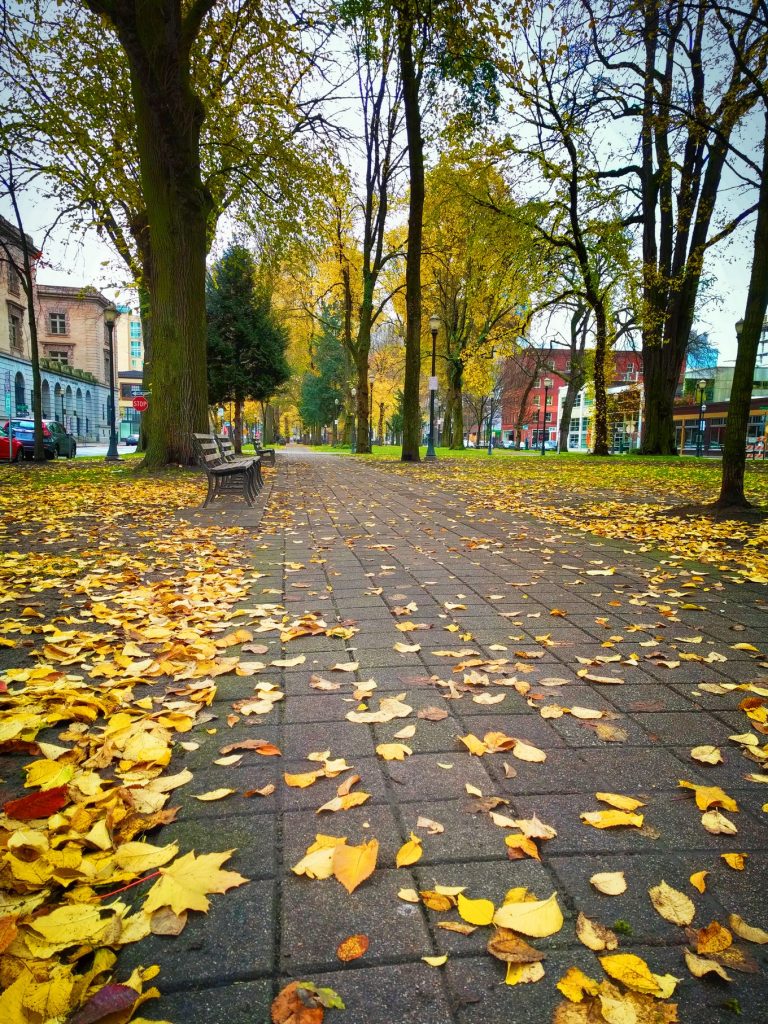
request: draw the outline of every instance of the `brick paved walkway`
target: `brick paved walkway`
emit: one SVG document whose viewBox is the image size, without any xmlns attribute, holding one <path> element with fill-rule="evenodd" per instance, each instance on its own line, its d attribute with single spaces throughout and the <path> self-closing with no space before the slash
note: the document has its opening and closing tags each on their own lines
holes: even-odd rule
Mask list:
<svg viewBox="0 0 768 1024">
<path fill-rule="evenodd" d="M 560 997 L 554 985 L 571 965 L 603 979 L 599 960 L 575 937 L 574 920 L 579 910 L 608 926 L 625 921 L 619 949 L 640 954 L 655 973 L 677 975 L 680 1021 L 708 1024 L 733 1020 L 737 1004 L 746 1022 L 768 1021 L 765 947 L 745 943 L 761 973 L 732 972 L 732 983 L 693 979 L 683 961 L 684 930 L 660 918 L 646 892 L 663 879 L 695 900 L 697 929 L 732 912 L 766 929 L 766 786 L 744 780 L 759 769 L 727 737 L 753 728 L 738 704 L 748 693 L 702 691 L 699 684 L 767 680 L 764 656 L 731 647 L 737 642 L 761 645 L 768 622 L 764 588 L 717 583 L 717 572 L 695 577 L 677 561 L 559 530 L 519 515 L 466 516 L 460 497 L 424 486 L 417 466 L 402 474 L 332 456 L 280 456 L 278 475 L 254 550 L 254 602 L 282 602 L 289 613 L 320 612 L 327 621 L 352 620 L 360 630 L 351 639 L 303 638 L 282 645 L 282 658 L 305 654 L 305 663 L 276 676 L 287 696 L 262 723 L 224 726 L 230 703 L 253 693 L 253 679 L 219 678 L 216 734 L 199 730 L 200 749 L 173 759 L 195 772 L 194 793 L 231 785 L 243 790 L 275 784 L 273 797 L 203 804 L 183 795 L 181 819 L 162 833 L 199 852 L 237 848 L 230 865 L 253 881 L 220 897 L 176 939 L 151 938 L 122 953 L 121 965 L 160 963 L 163 998 L 145 1008 L 148 1017 L 188 1024 L 231 1024 L 267 1021 L 272 995 L 289 980 L 309 979 L 337 990 L 348 1006 L 325 1017 L 340 1024 L 547 1024 Z M 447 916 L 398 899 L 400 888 L 431 889 L 436 884 L 466 886 L 468 895 L 500 902 L 512 886 L 527 886 L 540 900 L 556 890 L 567 919 L 560 933 L 534 943 L 547 951 L 543 981 L 515 987 L 504 986 L 504 965 L 484 951 L 490 928 L 465 936 L 436 928 Z M 351 896 L 335 881 L 295 877 L 290 870 L 319 832 L 381 843 L 377 870 Z M 516 679 L 532 684 L 527 696 L 510 687 L 491 687 L 505 699 L 492 706 L 474 702 L 469 692 L 447 701 L 429 677 L 462 679 L 435 650 L 464 648 L 509 661 Z M 308 789 L 287 788 L 281 775 L 311 769 L 306 754 L 327 748 L 353 766 L 371 800 L 344 813 L 316 815 L 343 779 L 322 779 Z M 557 830 L 557 838 L 541 843 L 542 860 L 507 860 L 503 829 L 473 806 L 465 784 L 509 802 L 498 809 L 514 819 L 536 816 Z M 414 714 L 379 726 L 351 723 L 343 716 L 356 707 L 350 682 L 371 678 L 377 682 L 376 696 L 406 693 Z M 722 787 L 738 801 L 737 836 L 710 835 L 679 779 Z M 593 794 L 607 790 L 646 799 L 645 827 L 598 830 L 580 822 L 579 813 L 602 808 Z M 492 729 L 526 740 L 547 753 L 545 763 L 526 763 L 502 752 L 472 758 L 455 737 Z M 222 742 L 261 737 L 280 746 L 283 758 L 246 757 L 236 769 L 212 766 Z M 541 717 L 542 704 L 603 710 L 599 724 L 619 730 L 620 741 L 602 739 L 593 720 Z M 623 679 L 624 685 L 593 684 L 576 675 L 582 658 L 635 652 L 638 665 L 613 662 L 587 668 L 592 674 Z M 417 725 L 406 761 L 383 762 L 374 749 L 410 722 Z M 601 896 L 588 882 L 593 872 L 624 870 L 629 889 L 621 896 Z M 424 855 L 412 868 L 395 869 L 394 854 L 413 830 L 423 838 Z M 357 932 L 371 939 L 366 956 L 345 965 L 335 957 L 339 941 Z M 690 748 L 699 744 L 720 745 L 726 763 L 710 767 L 690 759 Z M 680 653 L 723 654 L 728 661 L 681 660 L 673 669 L 645 658 L 653 650 L 676 662 Z M 432 628 L 402 634 L 392 609 L 411 602 L 419 609 L 405 618 Z M 744 872 L 733 871 L 719 857 L 726 850 L 749 853 Z M 325 693 L 309 687 L 312 672 L 342 683 L 341 691 Z M 435 723 L 415 716 L 428 705 L 444 708 L 449 717 Z M 694 891 L 688 876 L 703 869 L 710 872 L 705 894 Z M 416 827 L 421 815 L 445 826 L 437 836 Z M 355 676 L 330 671 L 332 664 L 358 660 Z M 445 967 L 430 968 L 421 956 L 449 953 Z M 396 653 L 396 642 L 420 643 L 418 653 Z M 280 641 L 266 633 L 271 658 L 280 656 Z M 562 687 L 538 685 L 551 677 L 568 680 Z M 540 658 L 520 658 L 518 651 L 544 653 Z"/>
</svg>

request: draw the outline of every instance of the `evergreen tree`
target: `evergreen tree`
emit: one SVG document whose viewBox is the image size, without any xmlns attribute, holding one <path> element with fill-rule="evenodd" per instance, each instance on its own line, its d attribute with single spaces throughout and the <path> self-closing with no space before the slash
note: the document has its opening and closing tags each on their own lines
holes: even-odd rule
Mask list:
<svg viewBox="0 0 768 1024">
<path fill-rule="evenodd" d="M 314 354 L 315 372 L 306 372 L 302 380 L 301 393 L 299 404 L 299 411 L 304 423 L 312 428 L 315 443 L 319 443 L 319 435 L 321 427 L 335 420 L 342 404 L 346 365 L 345 354 L 341 339 L 341 318 L 337 312 L 324 310 L 322 321 L 322 333 L 317 342 Z"/>
<path fill-rule="evenodd" d="M 235 447 L 239 452 L 242 442 L 242 409 L 245 399 L 266 402 L 290 376 L 290 369 L 286 360 L 287 332 L 274 313 L 269 293 L 257 284 L 257 268 L 253 255 L 242 245 L 232 245 L 214 266 L 207 279 L 206 300 L 208 323 L 208 400 L 213 404 L 233 401 L 235 408 Z"/>
</svg>

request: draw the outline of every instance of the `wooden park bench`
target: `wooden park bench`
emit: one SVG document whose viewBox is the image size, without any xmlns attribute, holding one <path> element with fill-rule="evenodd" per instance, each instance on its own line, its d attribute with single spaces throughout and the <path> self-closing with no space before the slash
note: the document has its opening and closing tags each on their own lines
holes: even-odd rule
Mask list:
<svg viewBox="0 0 768 1024">
<path fill-rule="evenodd" d="M 256 454 L 261 458 L 263 465 L 275 466 L 276 462 L 276 453 L 274 448 L 261 448 L 255 447 Z"/>
<path fill-rule="evenodd" d="M 215 435 L 215 439 L 223 459 L 225 463 L 247 465 L 255 478 L 257 493 L 264 485 L 264 480 L 261 471 L 262 459 L 258 454 L 254 457 L 249 456 L 243 457 L 238 456 L 235 451 L 231 438 Z"/>
<path fill-rule="evenodd" d="M 254 467 L 251 463 L 258 462 L 258 459 L 229 462 L 225 461 L 214 436 L 205 434 L 192 434 L 194 452 L 199 463 L 206 473 L 208 489 L 203 507 L 206 507 L 217 498 L 225 494 L 241 494 L 251 508 L 260 488 Z"/>
<path fill-rule="evenodd" d="M 746 444 L 746 457 L 749 458 L 751 456 L 753 460 L 758 458 L 765 459 L 765 441 L 761 438 L 754 442 Z"/>
</svg>

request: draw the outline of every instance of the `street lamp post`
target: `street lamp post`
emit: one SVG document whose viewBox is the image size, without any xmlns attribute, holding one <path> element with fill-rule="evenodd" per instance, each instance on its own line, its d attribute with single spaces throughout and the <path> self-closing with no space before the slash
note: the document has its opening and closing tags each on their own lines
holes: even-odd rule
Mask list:
<svg viewBox="0 0 768 1024">
<path fill-rule="evenodd" d="M 334 402 L 335 408 L 335 412 L 333 430 L 333 443 L 335 446 L 338 442 L 338 421 L 339 403 L 339 399 L 335 397 Z"/>
<path fill-rule="evenodd" d="M 374 410 L 373 398 L 375 377 L 372 376 L 370 380 L 369 391 L 369 429 L 370 447 L 372 452 L 374 441 L 373 408 Z"/>
<path fill-rule="evenodd" d="M 119 461 L 116 426 L 114 343 L 113 339 L 115 323 L 119 315 L 115 305 L 111 304 L 104 309 L 104 321 L 107 327 L 110 370 L 108 411 L 109 418 L 110 434 L 108 451 L 105 460 L 109 462 Z"/>
<path fill-rule="evenodd" d="M 544 378 L 544 398 L 543 421 L 543 428 L 541 432 L 541 455 L 545 456 L 545 448 L 547 428 L 546 427 L 546 412 L 548 395 L 553 382 L 550 378 Z"/>
<path fill-rule="evenodd" d="M 697 383 L 697 390 L 699 394 L 699 410 L 696 453 L 697 457 L 701 457 L 703 454 L 704 422 L 703 415 L 706 408 L 704 402 L 708 381 L 704 379 L 700 379 Z"/>
<path fill-rule="evenodd" d="M 429 320 L 432 342 L 431 365 L 431 374 L 429 380 L 430 408 L 429 433 L 428 443 L 426 455 L 426 460 L 432 461 L 437 459 L 434 444 L 435 395 L 437 390 L 436 363 L 436 341 L 440 323 L 439 319 L 436 315 L 432 315 Z"/>
<path fill-rule="evenodd" d="M 352 420 L 351 443 L 351 453 L 356 453 L 357 449 L 356 426 L 356 409 L 355 404 L 357 389 L 354 387 L 351 388 L 352 408 Z"/>
</svg>

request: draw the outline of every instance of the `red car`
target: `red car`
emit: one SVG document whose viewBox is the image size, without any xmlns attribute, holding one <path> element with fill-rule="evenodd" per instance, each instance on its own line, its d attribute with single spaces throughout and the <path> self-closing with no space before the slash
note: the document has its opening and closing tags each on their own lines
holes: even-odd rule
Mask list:
<svg viewBox="0 0 768 1024">
<path fill-rule="evenodd" d="M 0 433 L 0 462 L 7 462 L 9 459 L 9 442 L 6 429 L 3 429 Z M 23 457 L 23 445 L 15 436 L 11 443 L 11 461 L 16 462 L 20 461 Z"/>
</svg>

